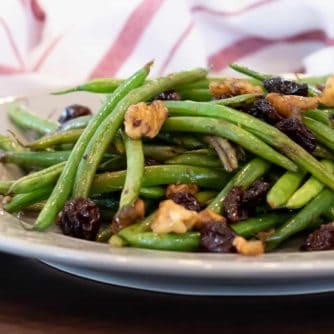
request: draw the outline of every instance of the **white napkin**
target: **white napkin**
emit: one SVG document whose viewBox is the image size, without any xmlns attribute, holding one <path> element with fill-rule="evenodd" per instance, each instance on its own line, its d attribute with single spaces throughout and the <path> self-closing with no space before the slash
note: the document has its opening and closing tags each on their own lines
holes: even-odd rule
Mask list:
<svg viewBox="0 0 334 334">
<path fill-rule="evenodd" d="M 124 77 L 130 74 L 151 59 L 156 59 L 152 75 L 161 75 L 172 71 L 201 66 L 209 66 L 214 73 L 231 73 L 227 67 L 230 62 L 237 62 L 268 73 L 301 72 L 316 74 L 323 74 L 334 72 L 334 2 L 330 0 L 315 1 L 311 0 L 236 0 L 232 1 L 214 0 L 101 0 L 90 1 L 57 0 L 1 0 L 0 5 L 0 96 L 31 94 L 43 90 L 76 84 L 91 78 L 111 76 Z"/>
</svg>

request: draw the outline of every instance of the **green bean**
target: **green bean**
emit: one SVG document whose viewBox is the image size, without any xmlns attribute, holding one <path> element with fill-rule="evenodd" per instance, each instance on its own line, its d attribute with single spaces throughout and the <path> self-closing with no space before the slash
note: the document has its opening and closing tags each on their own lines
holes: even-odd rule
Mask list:
<svg viewBox="0 0 334 334">
<path fill-rule="evenodd" d="M 165 189 L 162 187 L 154 186 L 156 187 L 141 187 L 139 191 L 140 196 L 147 199 L 157 199 L 161 198 L 165 196 Z"/>
<path fill-rule="evenodd" d="M 212 95 L 209 89 L 197 88 L 194 89 L 188 89 L 180 91 L 179 92 L 183 100 L 206 101 L 208 101 L 212 100 Z"/>
<path fill-rule="evenodd" d="M 250 238 L 256 233 L 269 230 L 283 223 L 292 215 L 287 213 L 278 213 L 270 213 L 263 215 L 246 219 L 246 220 L 230 225 L 233 230 L 239 235 L 243 236 L 245 238 Z"/>
<path fill-rule="evenodd" d="M 162 130 L 171 131 L 197 132 L 220 136 L 238 144 L 247 150 L 263 158 L 291 171 L 296 171 L 297 167 L 293 162 L 273 149 L 262 141 L 245 130 L 229 122 L 212 118 L 200 117 L 171 117 L 166 120 Z"/>
<path fill-rule="evenodd" d="M 47 167 L 63 162 L 67 160 L 71 153 L 70 151 L 39 152 L 27 151 L 23 151 L 19 152 L 1 152 L 0 157 L 0 161 L 4 163 L 13 163 L 20 166 L 31 168 L 40 168 Z"/>
<path fill-rule="evenodd" d="M 42 200 L 47 199 L 52 190 L 52 188 L 48 187 L 44 187 L 32 192 L 22 194 L 18 194 L 13 197 L 9 203 L 4 204 L 4 209 L 8 212 L 18 212 L 33 204 Z"/>
<path fill-rule="evenodd" d="M 182 147 L 170 146 L 161 145 L 145 144 L 143 148 L 144 154 L 147 158 L 148 157 L 155 159 L 159 161 L 164 161 L 172 158 L 180 154 L 185 152 L 186 151 Z"/>
<path fill-rule="evenodd" d="M 80 85 L 64 90 L 58 91 L 51 93 L 54 95 L 61 95 L 80 91 L 96 93 L 110 93 L 114 92 L 117 87 L 123 82 L 123 80 L 111 78 L 99 78 L 84 83 Z M 189 87 L 192 88 L 207 88 L 209 80 L 205 79 L 203 80 L 195 80 L 195 82 L 190 84 Z M 188 85 L 181 84 L 176 86 L 179 88 L 184 88 L 188 87 Z"/>
<path fill-rule="evenodd" d="M 211 103 L 228 106 L 233 107 L 237 107 L 241 106 L 245 104 L 249 104 L 255 101 L 256 98 L 262 95 L 263 94 L 242 94 L 244 95 L 239 95 L 228 98 L 222 99 L 212 100 Z"/>
<path fill-rule="evenodd" d="M 165 104 L 168 108 L 171 115 L 194 116 L 198 116 L 213 117 L 223 119 L 239 125 L 245 128 L 263 140 L 270 145 L 274 146 L 282 152 L 301 167 L 309 172 L 332 189 L 334 189 L 334 176 L 327 171 L 322 164 L 300 146 L 273 126 L 267 124 L 252 116 L 225 106 L 221 106 L 210 103 L 182 101 L 166 101 Z"/>
<path fill-rule="evenodd" d="M 315 109 L 305 111 L 302 115 L 304 119 L 305 115 L 307 117 L 322 123 L 326 125 L 331 127 L 332 125 L 328 114 L 325 110 Z"/>
<path fill-rule="evenodd" d="M 32 173 L 20 178 L 13 183 L 8 191 L 10 193 L 28 193 L 39 189 L 48 186 L 53 185 L 57 180 L 63 169 L 66 163 L 64 162 L 59 163 L 39 171 Z"/>
<path fill-rule="evenodd" d="M 306 229 L 310 224 L 318 219 L 320 215 L 321 215 L 328 211 L 333 204 L 334 198 L 334 192 L 326 188 L 319 194 L 301 210 L 293 217 L 286 222 L 272 235 L 266 240 L 266 249 L 271 250 L 275 248 L 285 240 L 291 236 Z"/>
<path fill-rule="evenodd" d="M 169 159 L 164 162 L 166 164 L 180 164 L 196 166 L 211 167 L 215 168 L 222 167 L 222 163 L 221 163 L 220 159 L 215 156 L 210 156 L 202 154 L 192 153 L 184 153 L 186 154 L 181 154 L 173 158 Z"/>
<path fill-rule="evenodd" d="M 267 202 L 271 208 L 277 208 L 281 207 L 285 205 L 289 199 L 298 188 L 302 182 L 308 172 L 302 170 L 298 172 L 292 172 L 288 171 L 283 174 L 276 182 L 267 194 Z"/>
<path fill-rule="evenodd" d="M 162 92 L 172 88 L 177 84 L 188 83 L 205 77 L 207 73 L 204 69 L 195 69 L 195 70 L 176 73 L 168 76 L 151 81 L 142 86 L 132 91 L 120 101 L 113 111 L 100 125 L 87 146 L 85 152 L 87 159 L 81 161 L 78 167 L 74 184 L 73 191 L 73 196 L 83 196 L 89 192 L 97 167 L 101 160 L 103 154 L 112 140 L 123 121 L 124 115 L 129 107 L 133 104 L 150 99 Z"/>
<path fill-rule="evenodd" d="M 0 180 L 0 194 L 4 194 L 2 195 L 9 193 L 9 190 L 12 186 L 14 182 L 15 181 L 7 180 Z"/>
<path fill-rule="evenodd" d="M 103 243 L 108 242 L 108 241 L 112 235 L 112 230 L 111 232 L 110 224 L 99 231 L 96 237 L 96 241 L 98 242 L 102 242 Z"/>
<path fill-rule="evenodd" d="M 333 206 L 329 208 L 324 214 L 325 217 L 331 221 L 334 221 L 334 208 Z"/>
<path fill-rule="evenodd" d="M 315 149 L 312 153 L 315 157 L 323 158 L 326 159 L 330 160 L 334 160 L 334 153 L 333 153 L 328 149 L 324 147 L 323 146 L 318 144 Z"/>
<path fill-rule="evenodd" d="M 197 232 L 189 232 L 182 234 L 159 234 L 152 232 L 146 232 L 147 228 L 148 229 L 153 218 L 153 214 L 143 221 L 128 227 L 120 231 L 118 235 L 128 243 L 132 247 L 144 248 L 161 250 L 180 251 L 191 251 L 198 250 L 200 242 L 200 234 Z"/>
<path fill-rule="evenodd" d="M 8 106 L 8 113 L 9 117 L 13 123 L 23 129 L 28 130 L 32 130 L 42 135 L 52 132 L 56 130 L 58 126 L 56 123 L 43 119 L 38 116 L 27 111 L 20 105 L 16 103 L 13 103 Z"/>
<path fill-rule="evenodd" d="M 318 141 L 325 146 L 331 149 L 332 150 L 334 150 L 334 129 L 331 128 L 327 126 L 322 123 L 310 118 L 304 116 L 303 120 L 304 124 L 312 131 Z"/>
<path fill-rule="evenodd" d="M 296 81 L 305 83 L 313 85 L 318 85 L 325 84 L 329 76 L 330 75 L 325 75 L 323 76 L 308 76 L 297 78 L 297 80 Z"/>
<path fill-rule="evenodd" d="M 148 75 L 150 69 L 151 63 L 146 65 L 127 80 L 122 83 L 107 100 L 96 115 L 92 119 L 79 139 L 76 143 L 57 183 L 45 206 L 39 215 L 34 225 L 35 229 L 39 230 L 43 230 L 50 226 L 54 220 L 58 212 L 62 209 L 72 190 L 74 180 L 80 160 L 83 158 L 86 147 L 100 125 L 113 110 L 119 101 L 129 92 L 136 87 L 140 86 Z"/>
<path fill-rule="evenodd" d="M 123 189 L 121 193 L 120 204 L 119 209 L 125 206 L 130 205 L 135 202 L 138 198 L 142 182 L 144 171 L 144 155 L 143 150 L 142 143 L 141 139 L 133 139 L 129 138 L 126 134 L 123 134 L 123 140 L 125 145 L 127 160 L 127 168 L 126 177 Z M 83 194 L 86 198 L 88 196 L 88 192 Z M 86 190 L 89 191 L 89 189 Z"/>
<path fill-rule="evenodd" d="M 258 72 L 244 66 L 236 64 L 230 64 L 229 67 L 240 73 L 242 73 L 246 75 L 261 81 L 274 77 L 273 75 L 265 74 Z M 321 93 L 317 88 L 310 84 L 308 84 L 308 92 L 309 96 L 315 96 Z M 302 80 L 298 79 L 295 81 L 301 81 L 302 83 Z"/>
<path fill-rule="evenodd" d="M 215 191 L 201 191 L 197 193 L 196 192 L 195 196 L 198 201 L 202 206 L 206 206 L 217 196 L 217 192 Z"/>
<path fill-rule="evenodd" d="M 165 132 L 160 132 L 155 138 L 155 139 L 160 140 L 166 143 L 180 146 L 190 150 L 204 147 L 205 145 L 200 139 L 191 135 L 178 134 Z"/>
<path fill-rule="evenodd" d="M 146 166 L 144 169 L 144 174 L 142 186 L 145 187 L 154 187 L 160 185 L 176 183 L 194 183 L 201 187 L 202 186 L 211 189 L 221 189 L 225 184 L 229 177 L 229 174 L 220 169 L 216 169 L 201 167 L 181 165 L 157 165 L 155 166 Z M 126 171 L 120 171 L 116 172 L 113 172 L 95 175 L 92 191 L 93 194 L 106 193 L 113 191 L 121 190 L 124 184 L 126 173 Z"/>
<path fill-rule="evenodd" d="M 81 116 L 67 121 L 60 126 L 57 130 L 58 131 L 62 132 L 71 130 L 76 129 L 81 129 L 85 128 L 93 117 L 92 115 L 87 115 L 85 116 Z"/>
<path fill-rule="evenodd" d="M 324 187 L 324 184 L 319 181 L 315 178 L 311 177 L 295 192 L 293 194 L 285 206 L 290 209 L 298 209 L 304 206 L 317 195 L 319 194 Z M 334 173 L 334 163 L 330 161 L 326 160 L 322 160 L 321 163 L 327 168 L 330 173 Z"/>
<path fill-rule="evenodd" d="M 118 87 L 122 82 L 122 80 L 111 78 L 99 78 L 84 83 L 80 85 L 64 90 L 58 91 L 51 93 L 54 95 L 60 95 L 81 91 L 97 93 L 111 93 L 117 89 Z"/>
<path fill-rule="evenodd" d="M 23 151 L 24 149 L 25 148 L 16 141 L 8 136 L 0 135 L 0 149 L 4 151 Z"/>
<path fill-rule="evenodd" d="M 200 232 L 187 232 L 183 234 L 173 234 L 171 233 L 161 234 L 150 232 L 146 232 L 130 235 L 124 236 L 124 233 L 120 232 L 121 237 L 125 239 L 128 244 L 133 247 L 160 250 L 176 251 L 185 252 L 189 252 L 198 250 L 200 245 Z"/>
<path fill-rule="evenodd" d="M 30 149 L 35 150 L 44 150 L 59 145 L 71 143 L 75 143 L 78 139 L 82 133 L 84 131 L 81 129 L 72 129 L 74 130 L 69 130 L 65 132 L 56 132 L 38 139 L 27 145 Z"/>
<path fill-rule="evenodd" d="M 271 165 L 267 162 L 258 158 L 255 158 L 241 168 L 230 180 L 216 197 L 209 205 L 208 208 L 217 213 L 221 213 L 223 211 L 224 201 L 225 198 L 232 188 L 237 186 L 246 189 L 255 181 L 267 172 L 270 166 Z"/>
<path fill-rule="evenodd" d="M 234 64 L 229 64 L 229 67 L 238 72 L 244 74 L 260 81 L 263 81 L 272 77 L 272 75 L 261 73 L 257 71 L 251 69 L 247 67 L 238 64 L 232 63 Z"/>
</svg>

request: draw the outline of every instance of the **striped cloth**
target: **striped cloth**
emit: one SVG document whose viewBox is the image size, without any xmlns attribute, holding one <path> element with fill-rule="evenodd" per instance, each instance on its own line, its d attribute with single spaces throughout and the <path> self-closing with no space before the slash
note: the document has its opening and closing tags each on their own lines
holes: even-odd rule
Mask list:
<svg viewBox="0 0 334 334">
<path fill-rule="evenodd" d="M 334 2 L 330 0 L 233 0 L 112 0 L 78 1 L 70 0 L 0 0 L 0 95 L 17 94 L 28 94 L 51 88 L 72 85 L 93 78 L 110 76 L 125 77 L 151 59 L 156 59 L 152 75 L 160 75 L 177 70 L 200 66 L 208 66 L 215 73 L 229 73 L 227 67 L 230 62 L 239 62 L 265 72 L 275 73 L 290 72 L 304 72 L 316 74 L 323 74 L 334 71 Z"/>
</svg>

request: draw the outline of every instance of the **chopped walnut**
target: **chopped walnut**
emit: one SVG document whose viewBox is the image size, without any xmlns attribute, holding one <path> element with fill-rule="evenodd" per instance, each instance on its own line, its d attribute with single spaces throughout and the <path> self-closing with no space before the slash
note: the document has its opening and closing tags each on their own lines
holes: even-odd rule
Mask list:
<svg viewBox="0 0 334 334">
<path fill-rule="evenodd" d="M 266 98 L 274 107 L 279 114 L 285 117 L 299 117 L 301 113 L 307 111 L 308 109 L 312 109 L 317 108 L 319 102 L 317 97 L 307 97 L 292 95 L 281 95 L 277 93 L 269 93 Z"/>
<path fill-rule="evenodd" d="M 113 233 L 116 233 L 122 229 L 128 226 L 133 224 L 139 220 L 144 218 L 145 212 L 145 206 L 143 200 L 139 199 L 137 199 L 137 201 L 133 204 L 122 207 L 116 214 L 111 225 L 111 229 Z"/>
<path fill-rule="evenodd" d="M 195 184 L 172 184 L 168 186 L 166 192 L 166 197 L 169 198 L 170 198 L 175 194 L 179 192 L 185 193 L 189 193 L 193 195 L 195 195 L 198 191 L 198 186 Z"/>
<path fill-rule="evenodd" d="M 156 233 L 175 233 L 182 234 L 192 229 L 198 220 L 198 214 L 197 212 L 185 209 L 183 206 L 177 204 L 171 200 L 165 200 L 160 203 L 159 208 L 155 216 L 151 225 L 152 231 Z"/>
<path fill-rule="evenodd" d="M 199 219 L 197 223 L 196 222 L 196 227 L 200 227 L 204 225 L 210 223 L 208 222 L 226 223 L 226 220 L 224 216 L 220 215 L 209 209 L 205 209 L 198 213 Z"/>
<path fill-rule="evenodd" d="M 323 91 L 319 98 L 321 104 L 331 107 L 334 107 L 334 76 L 332 76 L 327 79 L 327 80 Z"/>
<path fill-rule="evenodd" d="M 127 111 L 124 119 L 125 131 L 130 138 L 134 139 L 138 139 L 143 137 L 154 138 L 159 132 L 163 124 L 168 116 L 168 110 L 162 101 L 157 100 L 148 105 L 143 102 L 130 106 Z"/>
<path fill-rule="evenodd" d="M 249 93 L 260 94 L 263 92 L 262 87 L 253 85 L 246 80 L 240 79 L 226 79 L 221 81 L 214 81 L 210 83 L 209 88 L 212 94 L 216 98 L 223 98 L 240 95 Z"/>
<path fill-rule="evenodd" d="M 240 236 L 238 236 L 234 238 L 233 243 L 238 253 L 247 256 L 255 256 L 262 255 L 264 252 L 264 245 L 262 241 L 258 240 L 253 240 L 249 241 L 244 238 Z"/>
</svg>

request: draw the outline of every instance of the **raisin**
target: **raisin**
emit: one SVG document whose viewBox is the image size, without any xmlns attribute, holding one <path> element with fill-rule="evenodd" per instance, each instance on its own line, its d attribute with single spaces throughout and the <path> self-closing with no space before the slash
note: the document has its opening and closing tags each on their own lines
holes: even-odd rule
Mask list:
<svg viewBox="0 0 334 334">
<path fill-rule="evenodd" d="M 95 240 L 97 234 L 101 224 L 100 217 L 100 211 L 97 205 L 93 201 L 89 199 L 80 198 L 76 198 L 66 202 L 63 211 L 61 211 L 58 217 L 57 224 L 59 224 L 63 234 L 71 236 L 77 238 L 89 240 Z"/>
<path fill-rule="evenodd" d="M 317 143 L 315 136 L 313 134 L 298 118 L 292 117 L 293 118 L 288 118 L 281 121 L 276 124 L 277 128 L 284 133 L 302 147 L 309 152 L 313 152 L 315 150 Z"/>
<path fill-rule="evenodd" d="M 263 98 L 259 98 L 252 104 L 250 108 L 245 111 L 248 112 L 248 113 L 264 121 L 269 124 L 274 125 L 278 122 L 284 119 L 276 110 L 274 107 L 267 99 Z"/>
<path fill-rule="evenodd" d="M 183 206 L 185 208 L 189 210 L 195 211 L 199 212 L 201 209 L 200 204 L 195 196 L 189 192 L 175 192 L 171 197 L 172 200 L 176 203 Z"/>
<path fill-rule="evenodd" d="M 169 90 L 164 92 L 163 92 L 158 95 L 155 99 L 158 100 L 181 100 L 181 97 L 179 93 L 174 90 Z"/>
<path fill-rule="evenodd" d="M 75 104 L 67 106 L 62 114 L 59 118 L 58 121 L 62 124 L 72 119 L 83 116 L 92 114 L 91 110 L 87 107 L 81 105 Z"/>
<path fill-rule="evenodd" d="M 258 180 L 257 179 L 244 193 L 242 199 L 242 204 L 246 206 L 246 207 L 250 209 L 254 209 L 255 207 L 263 202 L 270 187 L 270 183 Z"/>
<path fill-rule="evenodd" d="M 330 250 L 334 249 L 334 223 L 329 223 L 331 224 L 325 224 L 320 226 L 320 228 L 314 231 L 308 236 L 304 242 L 301 247 L 301 250 L 306 251 L 313 251 Z"/>
<path fill-rule="evenodd" d="M 200 231 L 200 235 L 201 239 L 200 244 L 202 250 L 210 252 L 223 253 L 235 253 L 236 250 L 233 244 L 233 241 L 236 235 L 229 227 L 226 223 L 222 222 L 210 221 L 203 225 Z"/>
<path fill-rule="evenodd" d="M 298 83 L 294 81 L 290 80 L 287 80 L 280 77 L 272 77 L 274 78 L 267 79 L 263 81 L 263 84 L 267 91 L 270 92 L 280 93 L 286 95 L 290 95 L 307 96 L 308 94 L 308 85 L 305 83 Z"/>
<path fill-rule="evenodd" d="M 233 223 L 238 221 L 242 219 L 246 219 L 248 215 L 247 214 L 246 210 L 242 207 L 243 193 L 244 193 L 241 187 L 235 187 L 231 189 L 231 190 L 227 195 L 224 200 L 224 208 L 225 214 L 229 222 Z"/>
</svg>

